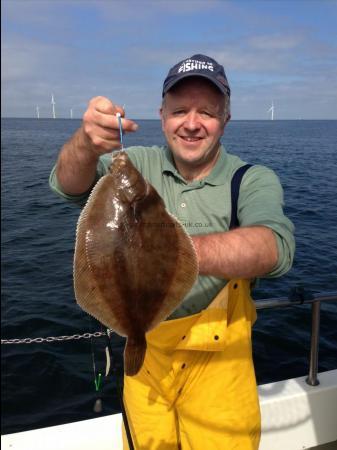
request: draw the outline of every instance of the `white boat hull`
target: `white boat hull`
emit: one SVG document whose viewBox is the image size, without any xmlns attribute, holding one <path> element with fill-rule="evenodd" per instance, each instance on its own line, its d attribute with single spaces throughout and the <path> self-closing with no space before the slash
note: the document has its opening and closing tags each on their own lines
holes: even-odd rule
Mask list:
<svg viewBox="0 0 337 450">
<path fill-rule="evenodd" d="M 337 440 L 337 370 L 319 373 L 318 377 L 320 384 L 314 387 L 306 385 L 304 377 L 297 378 L 259 386 L 259 391 L 262 419 L 262 433 L 260 450 L 301 450 L 306 449 Z M 98 418 L 61 425 L 1 436 L 1 446 L 3 450 L 93 450 L 122 450 L 121 432 L 122 418 L 121 413 Z M 337 441 L 328 448 L 337 449 Z"/>
</svg>

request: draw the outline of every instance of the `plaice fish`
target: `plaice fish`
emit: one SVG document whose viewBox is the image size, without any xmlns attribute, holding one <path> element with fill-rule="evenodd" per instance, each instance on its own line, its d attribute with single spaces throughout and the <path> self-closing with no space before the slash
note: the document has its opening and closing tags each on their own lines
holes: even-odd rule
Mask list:
<svg viewBox="0 0 337 450">
<path fill-rule="evenodd" d="M 126 152 L 120 151 L 114 156 L 109 172 L 98 181 L 80 215 L 77 226 L 74 260 L 74 285 L 76 301 L 81 308 L 93 316 L 110 329 L 127 338 L 124 354 L 124 369 L 126 374 L 131 376 L 137 374 L 143 363 L 146 350 L 146 333 L 168 317 L 179 305 L 194 283 L 198 273 L 198 265 L 196 253 L 191 239 L 182 226 L 166 209 L 164 202 L 152 185 L 148 183 L 130 161 Z"/>
</svg>

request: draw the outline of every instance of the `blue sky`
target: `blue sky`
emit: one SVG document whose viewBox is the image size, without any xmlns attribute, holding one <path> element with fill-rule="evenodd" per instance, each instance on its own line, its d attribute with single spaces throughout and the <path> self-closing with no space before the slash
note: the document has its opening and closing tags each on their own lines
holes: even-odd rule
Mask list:
<svg viewBox="0 0 337 450">
<path fill-rule="evenodd" d="M 268 111 L 273 100 L 275 107 L 275 119 L 337 119 L 337 0 L 263 0 L 201 0 L 98 0 L 94 1 L 70 0 L 2 0 L 2 117 L 35 117 L 38 105 L 41 117 L 51 117 L 51 93 L 55 96 L 57 117 L 69 117 L 72 108 L 74 117 L 81 118 L 91 97 L 103 95 L 124 106 L 128 117 L 136 119 L 158 118 L 162 83 L 170 67 L 182 59 L 197 53 L 207 54 L 223 64 L 232 89 L 232 120 L 268 119 Z"/>
</svg>

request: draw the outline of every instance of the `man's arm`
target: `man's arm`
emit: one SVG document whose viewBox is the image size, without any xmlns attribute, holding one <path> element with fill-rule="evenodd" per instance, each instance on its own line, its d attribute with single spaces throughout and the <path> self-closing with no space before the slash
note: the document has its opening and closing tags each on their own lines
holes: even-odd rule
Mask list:
<svg viewBox="0 0 337 450">
<path fill-rule="evenodd" d="M 263 276 L 272 270 L 276 266 L 278 259 L 278 250 L 275 236 L 272 230 L 267 227 L 261 226 L 253 226 L 234 229 L 227 232 L 191 237 L 195 246 L 199 262 L 199 273 L 202 275 L 208 275 L 222 277 L 226 279 L 239 278 L 251 278 Z"/>
<path fill-rule="evenodd" d="M 78 195 L 88 191 L 95 181 L 96 169 L 98 157 L 91 149 L 90 145 L 87 140 L 82 126 L 62 148 L 57 161 L 56 172 L 57 178 L 60 185 L 66 194 Z"/>
<path fill-rule="evenodd" d="M 226 232 L 222 232 L 192 237 L 199 259 L 200 273 L 230 279 L 235 278 L 278 277 L 286 273 L 292 266 L 295 250 L 294 225 L 284 214 L 283 209 L 284 203 L 282 186 L 278 177 L 274 171 L 263 166 L 255 165 L 245 173 L 241 185 L 238 206 L 238 216 L 240 227 Z"/>
<path fill-rule="evenodd" d="M 56 174 L 59 185 L 65 193 L 72 195 L 79 195 L 89 190 L 94 183 L 96 175 L 96 169 L 99 156 L 121 147 L 120 141 L 118 120 L 115 113 L 119 112 L 124 118 L 124 110 L 119 106 L 114 104 L 108 99 L 104 97 L 95 97 L 89 103 L 89 105 L 83 117 L 83 123 L 80 129 L 78 129 L 72 137 L 62 148 L 57 161 L 56 170 Z M 122 118 L 122 124 L 124 132 L 134 131 L 138 128 L 137 124 L 130 120 Z"/>
</svg>

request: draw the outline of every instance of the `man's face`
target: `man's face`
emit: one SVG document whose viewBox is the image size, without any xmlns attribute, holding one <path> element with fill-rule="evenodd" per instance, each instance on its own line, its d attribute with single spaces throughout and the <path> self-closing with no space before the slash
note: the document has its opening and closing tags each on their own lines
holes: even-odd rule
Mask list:
<svg viewBox="0 0 337 450">
<path fill-rule="evenodd" d="M 208 81 L 201 78 L 190 77 L 181 82 L 166 94 L 161 111 L 162 128 L 178 169 L 182 168 L 185 172 L 189 167 L 192 171 L 196 169 L 205 176 L 204 169 L 209 172 L 214 165 L 218 156 L 220 141 L 226 122 L 224 115 L 224 97 L 218 89 Z"/>
</svg>

